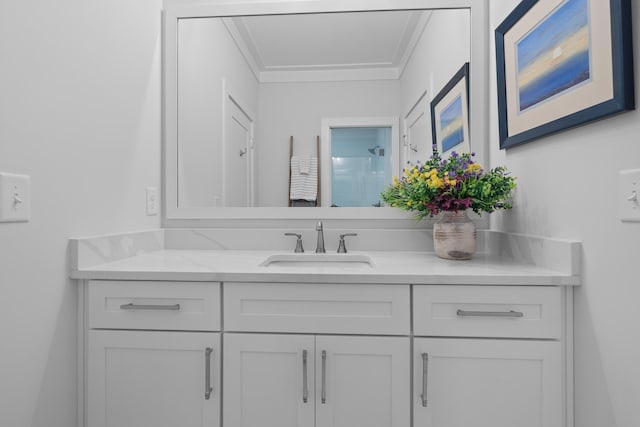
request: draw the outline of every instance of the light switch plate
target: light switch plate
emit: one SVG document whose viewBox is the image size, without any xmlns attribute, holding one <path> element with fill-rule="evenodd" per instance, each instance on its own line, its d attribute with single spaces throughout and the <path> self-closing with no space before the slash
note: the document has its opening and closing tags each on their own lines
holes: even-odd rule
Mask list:
<svg viewBox="0 0 640 427">
<path fill-rule="evenodd" d="M 30 220 L 30 177 L 27 175 L 23 175 L 0 172 L 0 222 L 25 222 Z"/>
<path fill-rule="evenodd" d="M 619 202 L 619 216 L 621 221 L 631 221 L 640 222 L 640 169 L 634 169 L 632 170 L 624 170 L 619 172 L 619 192 L 618 196 Z"/>
</svg>

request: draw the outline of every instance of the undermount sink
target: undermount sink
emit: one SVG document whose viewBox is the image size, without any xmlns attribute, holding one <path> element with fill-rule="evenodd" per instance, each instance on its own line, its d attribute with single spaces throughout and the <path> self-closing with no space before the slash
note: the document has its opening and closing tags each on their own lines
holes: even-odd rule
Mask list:
<svg viewBox="0 0 640 427">
<path fill-rule="evenodd" d="M 259 265 L 267 267 L 326 267 L 349 268 L 374 268 L 375 266 L 371 257 L 365 254 L 353 254 L 345 253 L 339 254 L 294 253 L 290 254 L 277 254 L 269 256 Z"/>
</svg>

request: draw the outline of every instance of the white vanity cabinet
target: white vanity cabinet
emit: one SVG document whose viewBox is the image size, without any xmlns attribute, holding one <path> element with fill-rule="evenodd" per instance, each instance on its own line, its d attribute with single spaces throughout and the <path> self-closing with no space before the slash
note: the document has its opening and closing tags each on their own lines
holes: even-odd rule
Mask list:
<svg viewBox="0 0 640 427">
<path fill-rule="evenodd" d="M 225 283 L 224 302 L 225 309 L 223 425 L 237 427 L 263 426 L 268 427 L 339 427 L 410 427 L 410 321 L 409 316 L 410 294 L 408 285 L 284 284 Z"/>
<path fill-rule="evenodd" d="M 414 427 L 465 427 L 471 425 L 482 427 L 560 427 L 571 425 L 566 411 L 568 390 L 566 383 L 567 338 L 570 332 L 564 318 L 568 288 L 554 287 L 500 286 L 414 286 L 413 298 L 414 330 L 413 362 L 414 368 L 413 391 Z"/>
<path fill-rule="evenodd" d="M 568 286 L 309 283 L 197 282 L 85 280 L 81 289 L 82 304 L 82 394 L 80 426 L 89 427 L 372 427 L 572 427 L 572 288 Z"/>
<path fill-rule="evenodd" d="M 220 425 L 220 366 L 221 356 L 220 333 L 220 285 L 214 283 L 103 281 L 88 281 L 85 286 L 85 320 L 87 324 L 85 339 L 86 364 L 85 425 L 89 427 L 134 427 L 138 426 L 171 427 L 214 427 Z"/>
</svg>

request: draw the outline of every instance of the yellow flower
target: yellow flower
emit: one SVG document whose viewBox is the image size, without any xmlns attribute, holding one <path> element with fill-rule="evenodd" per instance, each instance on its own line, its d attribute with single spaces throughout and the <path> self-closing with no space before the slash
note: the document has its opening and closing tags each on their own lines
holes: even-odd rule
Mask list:
<svg viewBox="0 0 640 427">
<path fill-rule="evenodd" d="M 407 206 L 411 207 L 413 205 L 413 201 L 411 200 L 409 200 L 406 202 Z"/>
<path fill-rule="evenodd" d="M 394 176 L 393 177 L 393 185 L 396 186 L 398 185 L 400 181 L 399 181 L 398 177 Z"/>
<path fill-rule="evenodd" d="M 438 176 L 434 174 L 428 181 L 427 179 L 427 184 L 429 187 L 438 189 L 443 187 L 444 183 Z"/>
<path fill-rule="evenodd" d="M 467 168 L 467 171 L 472 173 L 475 172 L 476 172 L 483 168 L 482 167 L 480 164 L 476 163 L 471 163 L 473 164 L 469 164 Z"/>
</svg>

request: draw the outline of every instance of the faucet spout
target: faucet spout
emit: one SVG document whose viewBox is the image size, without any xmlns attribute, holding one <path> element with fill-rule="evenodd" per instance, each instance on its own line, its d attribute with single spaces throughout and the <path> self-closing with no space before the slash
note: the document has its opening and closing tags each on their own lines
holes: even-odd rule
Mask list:
<svg viewBox="0 0 640 427">
<path fill-rule="evenodd" d="M 317 225 L 316 226 L 316 231 L 318 232 L 317 241 L 316 253 L 326 253 L 324 242 L 323 227 L 322 221 L 318 221 Z"/>
</svg>

